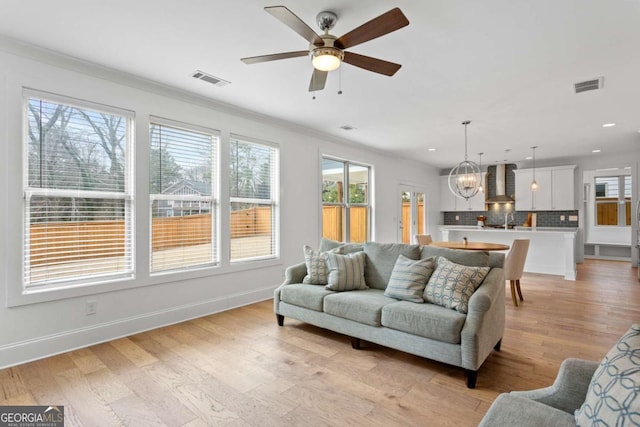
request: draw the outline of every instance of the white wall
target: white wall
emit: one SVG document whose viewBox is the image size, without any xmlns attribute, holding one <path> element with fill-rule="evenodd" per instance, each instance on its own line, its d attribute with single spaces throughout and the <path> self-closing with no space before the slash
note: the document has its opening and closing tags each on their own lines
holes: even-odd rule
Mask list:
<svg viewBox="0 0 640 427">
<path fill-rule="evenodd" d="M 367 149 L 345 141 L 314 133 L 254 114 L 225 106 L 132 77 L 31 48 L 0 40 L 0 192 L 2 235 L 0 256 L 0 368 L 76 348 L 241 305 L 270 298 L 273 290 L 282 280 L 285 266 L 302 261 L 302 245 L 318 246 L 320 232 L 320 155 L 325 154 L 369 164 L 374 168 L 375 240 L 380 241 L 396 241 L 398 207 L 389 201 L 399 201 L 398 185 L 405 182 L 415 183 L 426 189 L 430 200 L 438 201 L 438 171 L 428 166 Z M 136 112 L 137 198 L 137 271 L 135 280 L 108 287 L 70 290 L 55 297 L 37 295 L 21 299 L 22 177 L 22 87 L 27 87 L 131 110 Z M 149 241 L 147 205 L 144 201 L 148 185 L 141 177 L 148 176 L 146 122 L 150 114 L 221 130 L 223 156 L 228 155 L 228 139 L 231 132 L 281 144 L 281 230 L 280 259 L 241 266 L 231 266 L 226 262 L 214 271 L 159 278 L 148 276 L 148 255 L 145 251 Z M 434 230 L 439 218 L 437 202 L 430 205 L 428 229 Z M 85 301 L 92 298 L 98 302 L 97 315 L 85 316 Z M 223 245 L 228 232 L 228 215 L 223 215 Z M 20 305 L 8 303 L 17 298 Z M 222 201 L 226 192 L 223 180 Z"/>
</svg>

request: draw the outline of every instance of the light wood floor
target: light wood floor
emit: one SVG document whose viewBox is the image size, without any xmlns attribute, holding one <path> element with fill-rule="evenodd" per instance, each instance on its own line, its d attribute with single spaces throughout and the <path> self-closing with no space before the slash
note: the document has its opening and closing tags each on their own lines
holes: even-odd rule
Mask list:
<svg viewBox="0 0 640 427">
<path fill-rule="evenodd" d="M 551 383 L 562 360 L 570 356 L 599 360 L 622 333 L 634 322 L 640 322 L 640 287 L 636 271 L 627 263 L 589 260 L 579 266 L 578 281 L 570 282 L 555 276 L 528 274 L 521 281 L 525 302 L 515 308 L 506 292 L 507 326 L 501 352 L 494 352 L 480 370 L 476 390 L 466 389 L 461 369 L 371 344 L 359 351 L 353 350 L 347 337 L 287 319 L 283 328 L 278 327 L 269 301 L 140 334 L 0 371 L 0 405 L 19 404 L 65 405 L 66 426 L 128 425 L 135 426 L 199 426 L 218 425 L 241 426 L 407 426 L 476 426 L 499 392 L 543 387 Z"/>
</svg>

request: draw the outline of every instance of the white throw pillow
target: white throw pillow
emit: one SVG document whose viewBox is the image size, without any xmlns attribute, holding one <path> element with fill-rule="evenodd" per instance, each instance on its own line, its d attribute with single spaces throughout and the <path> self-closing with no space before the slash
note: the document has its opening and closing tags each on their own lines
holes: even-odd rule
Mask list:
<svg viewBox="0 0 640 427">
<path fill-rule="evenodd" d="M 336 291 L 347 291 L 359 289 L 368 289 L 364 277 L 364 269 L 366 257 L 365 252 L 357 252 L 343 255 L 329 252 L 327 255 L 327 261 L 329 272 L 328 283 L 325 289 Z"/>
<path fill-rule="evenodd" d="M 469 300 L 475 291 L 481 284 L 486 276 L 490 272 L 490 267 L 474 267 L 466 266 L 454 263 L 443 257 L 438 257 L 436 270 L 431 276 L 424 292 L 424 297 L 425 301 L 448 308 L 454 309 L 461 313 L 467 313 Z"/>
<path fill-rule="evenodd" d="M 303 250 L 307 272 L 302 282 L 306 284 L 325 285 L 328 283 L 328 277 L 327 254 L 329 252 L 341 253 L 341 248 L 339 247 L 335 248 L 327 252 L 314 251 L 309 245 L 304 245 Z"/>
<path fill-rule="evenodd" d="M 592 426 L 625 426 L 640 425 L 640 324 L 634 324 L 618 341 L 610 350 L 595 371 L 588 388 L 585 400 L 581 407 L 574 413 L 577 425 L 581 427 Z"/>
<path fill-rule="evenodd" d="M 423 294 L 426 285 L 435 268 L 435 257 L 431 257 L 419 260 L 413 260 L 401 254 L 400 254 L 397 259 L 391 274 L 390 280 L 383 295 L 393 298 L 419 303 L 424 303 Z"/>
</svg>

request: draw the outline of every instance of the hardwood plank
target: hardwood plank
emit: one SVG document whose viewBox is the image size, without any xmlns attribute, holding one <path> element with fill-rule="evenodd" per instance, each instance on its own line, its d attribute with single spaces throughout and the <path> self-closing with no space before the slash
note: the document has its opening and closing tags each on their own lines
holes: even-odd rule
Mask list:
<svg viewBox="0 0 640 427">
<path fill-rule="evenodd" d="M 105 425 L 204 426 L 214 425 L 253 426 L 309 425 L 314 426 L 403 426 L 410 425 L 475 426 L 500 392 L 546 387 L 552 383 L 561 362 L 569 356 L 599 361 L 618 338 L 640 317 L 640 288 L 636 271 L 626 263 L 589 259 L 578 267 L 578 281 L 565 281 L 561 277 L 526 273 L 521 281 L 524 301 L 515 308 L 508 293 L 505 300 L 506 328 L 501 351 L 492 353 L 479 371 L 477 389 L 466 388 L 462 369 L 366 342 L 361 350 L 352 350 L 348 337 L 287 318 L 284 327 L 276 326 L 271 300 L 169 326 L 14 367 L 0 370 L 0 404 L 64 404 L 67 426 Z"/>
</svg>

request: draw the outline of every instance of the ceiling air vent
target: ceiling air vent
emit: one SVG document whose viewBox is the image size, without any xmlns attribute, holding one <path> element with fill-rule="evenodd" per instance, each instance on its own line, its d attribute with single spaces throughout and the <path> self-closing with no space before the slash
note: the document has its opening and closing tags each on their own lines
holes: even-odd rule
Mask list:
<svg viewBox="0 0 640 427">
<path fill-rule="evenodd" d="M 231 83 L 231 82 L 225 80 L 203 72 L 199 70 L 196 70 L 192 75 L 194 78 L 202 80 L 209 83 L 220 87 L 225 86 Z"/>
<path fill-rule="evenodd" d="M 603 77 L 598 78 L 580 82 L 574 84 L 574 90 L 576 94 L 588 91 L 602 89 L 603 85 Z"/>
</svg>

